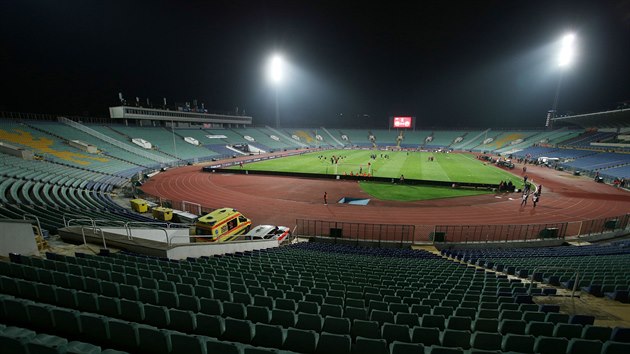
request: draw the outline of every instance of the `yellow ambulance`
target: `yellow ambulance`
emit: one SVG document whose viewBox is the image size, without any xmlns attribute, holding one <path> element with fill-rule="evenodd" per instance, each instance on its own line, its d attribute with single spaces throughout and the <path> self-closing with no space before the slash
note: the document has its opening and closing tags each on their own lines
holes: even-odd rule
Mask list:
<svg viewBox="0 0 630 354">
<path fill-rule="evenodd" d="M 247 233 L 251 227 L 251 220 L 247 218 L 237 210 L 232 208 L 221 208 L 198 218 L 195 227 L 195 234 L 199 236 L 207 236 L 205 237 L 197 237 L 197 241 L 205 241 L 224 242 L 233 240 L 238 236 Z"/>
</svg>

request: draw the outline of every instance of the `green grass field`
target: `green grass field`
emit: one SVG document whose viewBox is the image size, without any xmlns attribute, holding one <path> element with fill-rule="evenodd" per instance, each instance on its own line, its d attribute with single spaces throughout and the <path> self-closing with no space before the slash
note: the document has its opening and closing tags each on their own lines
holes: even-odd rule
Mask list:
<svg viewBox="0 0 630 354">
<path fill-rule="evenodd" d="M 516 185 L 520 187 L 523 182 L 520 178 L 492 165 L 483 162 L 468 154 L 449 153 L 409 152 L 386 152 L 366 150 L 329 150 L 247 164 L 245 168 L 249 170 L 295 172 L 321 174 L 354 174 L 371 172 L 372 176 L 398 179 L 402 174 L 407 179 L 415 179 L 454 182 L 464 182 L 498 184 L 501 180 L 506 181 L 510 180 Z M 368 193 L 377 199 L 408 201 L 483 194 L 491 191 L 422 186 L 396 185 L 373 182 L 361 182 L 361 187 Z M 342 157 L 337 165 L 330 163 L 333 155 Z M 376 154 L 376 159 L 369 158 L 371 154 Z M 434 157 L 434 161 L 429 161 L 430 156 Z M 237 165 L 232 169 L 240 169 Z"/>
</svg>

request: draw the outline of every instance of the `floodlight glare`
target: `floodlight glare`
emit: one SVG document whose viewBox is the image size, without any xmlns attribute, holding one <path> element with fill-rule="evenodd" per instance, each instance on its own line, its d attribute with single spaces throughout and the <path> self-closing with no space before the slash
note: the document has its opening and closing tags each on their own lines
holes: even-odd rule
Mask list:
<svg viewBox="0 0 630 354">
<path fill-rule="evenodd" d="M 571 33 L 565 35 L 562 39 L 560 51 L 558 57 L 558 65 L 561 67 L 565 67 L 569 66 L 572 62 L 574 58 L 575 54 L 575 49 L 574 45 L 575 39 L 575 35 Z"/>
<path fill-rule="evenodd" d="M 269 79 L 273 84 L 277 84 L 282 81 L 283 75 L 283 66 L 284 62 L 282 57 L 276 54 L 270 60 L 268 68 L 268 75 Z"/>
</svg>

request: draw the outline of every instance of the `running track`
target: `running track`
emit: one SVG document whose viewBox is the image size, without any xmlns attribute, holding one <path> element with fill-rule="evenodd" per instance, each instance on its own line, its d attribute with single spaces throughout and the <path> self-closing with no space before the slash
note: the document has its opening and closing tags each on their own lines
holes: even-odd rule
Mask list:
<svg viewBox="0 0 630 354">
<path fill-rule="evenodd" d="M 195 202 L 210 208 L 234 207 L 252 220 L 254 224 L 273 224 L 293 227 L 298 219 L 305 219 L 380 224 L 416 224 L 416 240 L 426 239 L 426 225 L 531 224 L 578 221 L 622 215 L 630 212 L 630 192 L 617 189 L 609 185 L 594 182 L 590 178 L 577 176 L 543 167 L 528 165 L 527 176 L 537 184 L 543 184 L 543 192 L 537 207 L 533 208 L 530 200 L 525 208 L 520 207 L 520 194 L 489 195 L 404 203 L 373 200 L 366 206 L 336 204 L 337 200 L 343 197 L 371 198 L 354 181 L 330 180 L 254 175 L 224 174 L 201 172 L 201 166 L 188 166 L 166 171 L 154 176 L 141 187 L 148 194 L 170 200 Z M 328 205 L 323 204 L 323 191 L 328 193 Z M 512 171 L 520 176 L 522 166 L 518 166 Z"/>
</svg>

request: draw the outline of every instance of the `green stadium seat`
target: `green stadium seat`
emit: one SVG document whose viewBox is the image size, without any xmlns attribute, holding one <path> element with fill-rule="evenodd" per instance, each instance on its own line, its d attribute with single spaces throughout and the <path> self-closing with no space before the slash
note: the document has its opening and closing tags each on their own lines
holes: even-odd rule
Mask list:
<svg viewBox="0 0 630 354">
<path fill-rule="evenodd" d="M 371 311 L 369 320 L 373 321 L 377 321 L 379 324 L 383 325 L 385 323 L 395 323 L 394 313 L 388 311 L 376 310 L 376 309 Z"/>
<path fill-rule="evenodd" d="M 345 298 L 345 306 L 348 307 L 354 307 L 365 308 L 366 306 L 366 302 L 362 299 Z"/>
<path fill-rule="evenodd" d="M 525 334 L 526 322 L 522 320 L 503 319 L 499 321 L 499 325 L 498 329 L 501 334 L 509 334 L 507 333 L 516 334 Z"/>
<path fill-rule="evenodd" d="M 101 284 L 101 290 L 100 294 L 110 297 L 118 298 L 120 297 L 120 293 L 119 284 L 112 282 L 106 281 L 102 281 Z"/>
<path fill-rule="evenodd" d="M 80 317 L 80 312 L 75 310 L 68 309 L 56 307 L 51 310 L 52 316 L 55 324 L 57 333 L 63 335 L 72 336 L 82 332 L 82 329 Z"/>
<path fill-rule="evenodd" d="M 55 328 L 55 324 L 52 312 L 53 307 L 49 305 L 45 304 L 37 303 L 26 303 L 26 308 L 30 322 L 30 328 L 42 331 L 50 331 Z"/>
<path fill-rule="evenodd" d="M 465 308 L 461 307 L 455 310 L 455 316 L 468 317 L 472 320 L 475 320 L 477 315 L 477 309 L 475 308 Z"/>
<path fill-rule="evenodd" d="M 418 326 L 412 328 L 412 339 L 411 337 L 413 343 L 420 343 L 426 346 L 439 345 L 441 344 L 440 339 L 440 332 L 438 328 L 430 328 Z"/>
<path fill-rule="evenodd" d="M 171 338 L 171 331 L 159 329 L 155 327 L 147 325 L 139 324 L 138 327 L 139 348 L 141 348 L 143 352 L 147 352 L 159 354 L 168 354 L 172 351 Z"/>
<path fill-rule="evenodd" d="M 101 347 L 93 344 L 79 341 L 72 341 L 67 344 L 66 350 L 66 354 L 102 354 Z"/>
<path fill-rule="evenodd" d="M 140 287 L 139 289 L 138 287 L 138 297 L 139 301 L 144 302 L 142 303 L 149 304 L 158 305 L 158 292 L 156 289 L 152 289 Z"/>
<path fill-rule="evenodd" d="M 308 330 L 302 330 L 294 328 L 290 328 L 286 330 L 286 337 L 283 345 L 283 349 L 301 353 L 311 354 L 315 352 L 317 347 L 318 339 L 318 335 L 316 332 Z"/>
<path fill-rule="evenodd" d="M 351 335 L 353 338 L 360 337 L 377 339 L 381 339 L 381 327 L 379 323 L 375 321 L 368 321 L 355 319 L 352 323 L 351 331 Z"/>
<path fill-rule="evenodd" d="M 33 339 L 29 341 L 26 345 L 29 354 L 40 354 L 65 353 L 67 349 L 68 340 L 57 336 L 40 333 L 36 335 Z"/>
<path fill-rule="evenodd" d="M 27 343 L 34 339 L 36 337 L 36 333 L 30 330 L 25 329 L 16 327 L 8 327 L 0 332 L 0 348 L 2 348 L 3 352 L 21 354 L 29 354 Z"/>
<path fill-rule="evenodd" d="M 367 320 L 367 312 L 365 308 L 361 307 L 362 308 L 346 306 L 344 310 L 344 317 L 346 317 L 353 321 L 357 319 L 360 320 Z"/>
<path fill-rule="evenodd" d="M 351 352 L 352 343 L 351 339 L 349 335 L 334 334 L 325 332 L 322 332 L 319 336 L 316 351 L 317 354 L 350 354 Z"/>
<path fill-rule="evenodd" d="M 327 316 L 340 317 L 343 315 L 343 308 L 341 305 L 327 304 L 321 304 L 320 307 L 319 314 L 323 317 Z"/>
<path fill-rule="evenodd" d="M 225 330 L 225 326 L 224 319 L 217 315 L 211 315 L 200 313 L 196 313 L 196 320 L 197 326 L 195 332 L 197 334 L 217 338 L 221 338 Z"/>
<path fill-rule="evenodd" d="M 408 326 L 389 323 L 384 323 L 381 328 L 381 337 L 387 341 L 388 343 L 392 343 L 394 341 L 411 342 L 410 330 Z"/>
<path fill-rule="evenodd" d="M 247 293 L 235 292 L 231 295 L 233 295 L 233 302 L 238 303 L 240 303 L 246 306 L 252 304 L 253 304 L 253 299 L 250 294 Z"/>
<path fill-rule="evenodd" d="M 214 297 L 213 293 L 212 288 L 204 285 L 198 285 L 194 286 L 194 294 L 199 298 L 206 298 L 210 299 Z"/>
<path fill-rule="evenodd" d="M 206 354 L 206 343 L 208 339 L 204 337 L 175 332 L 170 335 L 172 353 L 200 354 Z"/>
<path fill-rule="evenodd" d="M 145 319 L 144 323 L 160 328 L 167 328 L 170 323 L 170 318 L 168 309 L 166 307 L 149 304 L 145 304 L 144 307 Z"/>
<path fill-rule="evenodd" d="M 546 318 L 546 322 L 550 322 L 555 324 L 562 323 L 568 323 L 569 321 L 570 316 L 567 314 L 548 312 Z"/>
<path fill-rule="evenodd" d="M 352 348 L 352 354 L 389 354 L 389 352 L 386 341 L 383 339 L 376 339 L 360 337 L 357 337 L 355 342 Z"/>
<path fill-rule="evenodd" d="M 292 311 L 296 311 L 296 304 L 294 300 L 292 299 L 288 299 L 276 298 L 275 300 L 275 304 L 274 308 L 277 309 Z"/>
<path fill-rule="evenodd" d="M 115 341 L 117 347 L 129 352 L 137 352 L 139 345 L 138 324 L 136 323 L 118 320 L 116 319 L 110 319 L 109 324 L 109 330 L 111 338 Z"/>
<path fill-rule="evenodd" d="M 594 340 L 599 340 L 605 342 L 610 339 L 612 332 L 612 328 L 608 327 L 597 326 L 591 325 L 586 325 L 583 327 L 581 339 L 585 339 Z"/>
<path fill-rule="evenodd" d="M 390 354 L 425 354 L 425 348 L 423 344 L 417 343 L 406 343 L 395 341 L 390 344 Z"/>
<path fill-rule="evenodd" d="M 502 335 L 498 333 L 492 333 L 476 331 L 471 334 L 471 339 L 470 343 L 472 348 L 476 349 L 491 350 L 501 350 L 502 340 Z"/>
<path fill-rule="evenodd" d="M 299 329 L 312 330 L 316 332 L 322 331 L 323 319 L 320 315 L 308 313 L 297 313 L 297 319 L 295 327 Z"/>
<path fill-rule="evenodd" d="M 168 309 L 169 313 L 170 323 L 169 328 L 178 331 L 186 333 L 193 333 L 197 327 L 196 318 L 195 314 L 191 311 L 184 310 L 178 309 Z"/>
<path fill-rule="evenodd" d="M 179 301 L 179 308 L 187 310 L 194 312 L 199 312 L 200 310 L 200 303 L 198 298 L 194 296 L 185 294 L 180 294 L 178 295 Z"/>
<path fill-rule="evenodd" d="M 246 309 L 247 314 L 246 318 L 254 323 L 269 323 L 271 320 L 271 313 L 269 309 L 265 307 L 252 305 L 248 305 Z"/>
<path fill-rule="evenodd" d="M 99 312 L 100 314 L 112 317 L 120 317 L 121 315 L 120 299 L 106 296 L 101 296 L 99 295 L 97 299 L 98 303 Z"/>
<path fill-rule="evenodd" d="M 29 280 L 19 279 L 12 279 L 4 277 L 4 279 L 0 280 L 0 290 L 6 294 L 18 296 L 25 299 L 28 299 L 37 301 L 38 299 L 37 289 L 36 284 L 38 283 Z M 6 281 L 9 281 L 11 285 L 9 287 L 17 286 L 17 290 L 15 289 L 6 289 L 9 291 L 5 291 L 1 283 L 6 283 Z M 56 287 L 54 290 L 58 292 L 60 289 L 69 290 L 71 289 L 59 288 Z M 58 299 L 60 298 L 56 295 Z"/>
<path fill-rule="evenodd" d="M 513 352 L 532 353 L 534 349 L 535 337 L 530 335 L 507 334 L 503 339 L 502 344 L 502 350 L 505 352 Z"/>
<path fill-rule="evenodd" d="M 206 353 L 210 353 L 233 354 L 243 354 L 243 346 L 237 343 L 227 342 L 222 341 L 212 338 L 208 338 L 205 342 L 206 346 Z"/>
<path fill-rule="evenodd" d="M 583 354 L 600 353 L 602 348 L 602 342 L 598 340 L 590 340 L 578 338 L 571 338 L 568 344 L 566 354 Z"/>
<path fill-rule="evenodd" d="M 43 303 L 54 304 L 58 303 L 58 298 L 57 300 L 55 289 L 56 287 L 53 285 L 41 283 L 37 283 L 36 286 L 38 301 Z M 89 294 L 92 298 L 94 307 L 87 307 L 85 311 L 92 310 L 92 312 L 96 312 L 97 308 L 96 305 L 96 301 L 95 294 Z M 79 307 L 83 306 L 80 301 L 79 294 L 83 292 L 77 292 L 77 298 Z"/>
<path fill-rule="evenodd" d="M 607 341 L 603 343 L 603 345 L 601 353 L 604 354 L 626 354 L 630 352 L 630 343 L 617 342 L 613 341 Z"/>
<path fill-rule="evenodd" d="M 297 312 L 300 313 L 319 314 L 320 310 L 318 304 L 314 302 L 304 301 L 299 301 L 297 304 Z"/>
<path fill-rule="evenodd" d="M 430 327 L 437 328 L 441 330 L 445 329 L 445 317 L 442 315 L 428 315 L 428 314 L 422 316 L 420 322 L 421 320 L 421 326 L 424 327 Z"/>
<path fill-rule="evenodd" d="M 335 334 L 350 334 L 351 323 L 348 318 L 341 317 L 325 316 L 323 324 L 322 331 Z"/>
<path fill-rule="evenodd" d="M 164 306 L 168 308 L 175 308 L 179 307 L 179 298 L 178 294 L 172 291 L 157 290 L 158 300 L 158 305 Z"/>
<path fill-rule="evenodd" d="M 463 330 L 470 330 L 472 322 L 471 318 L 467 317 L 459 316 L 452 316 L 446 319 L 446 328 L 448 329 Z"/>
<path fill-rule="evenodd" d="M 252 340 L 251 344 L 257 346 L 275 348 L 281 349 L 283 345 L 285 338 L 285 333 L 281 326 L 265 324 L 261 323 L 257 323 L 255 326 L 255 334 Z"/>
<path fill-rule="evenodd" d="M 110 337 L 109 330 L 109 317 L 84 312 L 79 315 L 81 324 L 82 332 L 81 334 L 85 337 L 88 342 L 93 343 L 107 343 Z"/>
<path fill-rule="evenodd" d="M 546 313 L 542 312 L 534 311 L 524 311 L 522 315 L 522 320 L 523 320 L 529 323 L 530 322 L 535 321 L 540 322 L 544 322 L 546 317 Z"/>
<path fill-rule="evenodd" d="M 550 354 L 565 353 L 568 345 L 568 340 L 565 338 L 541 336 L 535 338 L 534 351 L 535 353 Z"/>
<path fill-rule="evenodd" d="M 469 330 L 460 330 L 446 329 L 440 334 L 441 345 L 445 347 L 457 347 L 467 349 L 470 347 L 470 342 L 471 334 Z"/>
<path fill-rule="evenodd" d="M 419 326 L 420 324 L 420 316 L 414 313 L 396 313 L 394 317 L 394 322 L 397 324 L 406 325 L 409 327 Z"/>
<path fill-rule="evenodd" d="M 532 335 L 536 337 L 539 336 L 546 336 L 550 337 L 553 336 L 553 332 L 555 328 L 554 324 L 549 322 L 545 322 L 531 321 L 526 326 L 526 334 Z"/>
<path fill-rule="evenodd" d="M 272 311 L 271 324 L 279 325 L 285 328 L 294 327 L 296 322 L 296 316 L 294 312 L 286 310 L 278 309 L 273 309 Z"/>
<path fill-rule="evenodd" d="M 209 315 L 216 315 L 221 316 L 223 312 L 223 306 L 222 302 L 216 299 L 206 298 L 201 298 L 200 301 L 200 312 Z"/>
<path fill-rule="evenodd" d="M 229 317 L 238 319 L 242 319 L 244 320 L 247 316 L 245 304 L 233 302 L 227 301 L 223 301 L 223 317 Z"/>
<path fill-rule="evenodd" d="M 462 349 L 458 348 L 453 348 L 436 345 L 428 348 L 427 353 L 430 354 L 463 354 L 465 353 Z M 470 353 L 473 353 L 474 350 L 471 350 Z"/>
<path fill-rule="evenodd" d="M 581 338 L 583 328 L 581 325 L 575 324 L 557 323 L 554 329 L 553 336 L 556 337 L 560 337 L 569 339 L 576 338 Z"/>
</svg>

